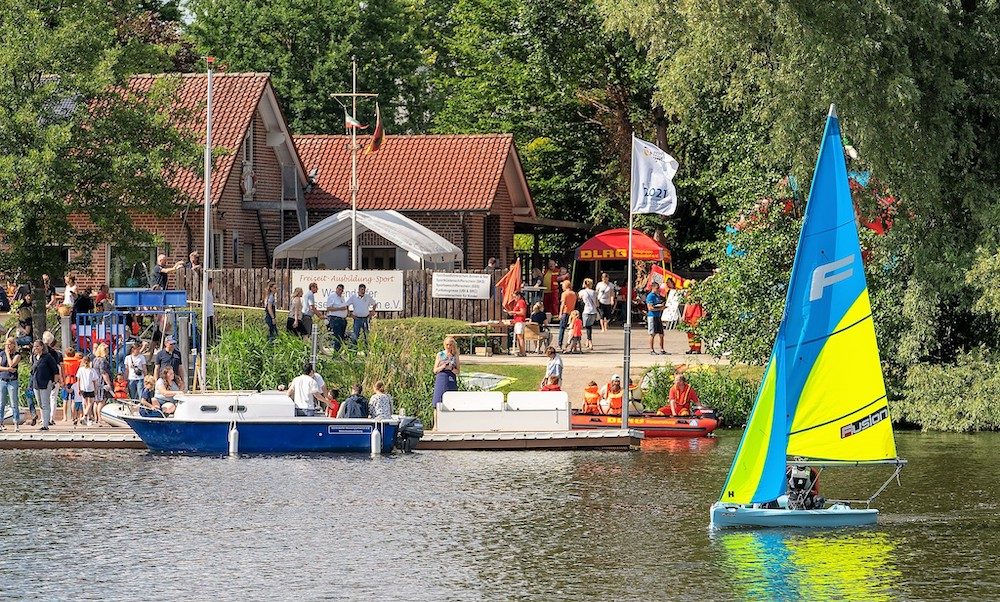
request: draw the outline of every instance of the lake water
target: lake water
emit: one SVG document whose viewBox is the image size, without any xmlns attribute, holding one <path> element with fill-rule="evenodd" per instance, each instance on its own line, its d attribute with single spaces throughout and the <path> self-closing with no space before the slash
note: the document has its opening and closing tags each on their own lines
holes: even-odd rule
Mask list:
<svg viewBox="0 0 1000 602">
<path fill-rule="evenodd" d="M 879 498 L 880 526 L 866 530 L 709 533 L 708 507 L 718 494 L 740 434 L 725 430 L 717 440 L 670 441 L 640 452 L 425 452 L 406 457 L 201 458 L 160 457 L 137 451 L 0 451 L 0 598 L 54 600 L 129 599 L 252 600 L 499 600 L 966 599 L 1000 599 L 1000 482 L 994 470 L 1000 457 L 1000 433 L 971 436 L 903 433 L 897 437 L 901 454 L 911 462 L 895 485 Z M 886 469 L 823 471 L 824 493 L 855 497 L 873 489 L 892 471 Z"/>
</svg>

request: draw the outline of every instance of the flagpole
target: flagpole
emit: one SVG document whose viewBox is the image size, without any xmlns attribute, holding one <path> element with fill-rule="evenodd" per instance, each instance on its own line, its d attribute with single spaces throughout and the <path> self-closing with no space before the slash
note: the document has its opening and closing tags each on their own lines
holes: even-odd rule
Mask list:
<svg viewBox="0 0 1000 602">
<path fill-rule="evenodd" d="M 624 328 L 623 388 L 623 398 L 621 428 L 626 431 L 628 427 L 628 413 L 631 400 L 630 393 L 630 373 L 632 296 L 633 263 L 632 259 L 633 249 L 633 222 L 634 218 L 632 198 L 630 194 L 629 205 L 628 236 L 626 294 L 626 319 Z M 635 137 L 633 132 L 632 152 L 634 153 Z"/>
<path fill-rule="evenodd" d="M 352 169 L 351 188 L 351 198 L 352 210 L 351 219 L 352 223 L 351 227 L 352 241 L 352 270 L 358 270 L 358 250 L 357 227 L 356 214 L 357 216 L 357 190 L 358 186 L 357 175 L 357 147 L 356 138 L 357 128 L 352 125 L 351 130 Z M 356 106 L 357 102 L 357 68 L 356 57 L 352 56 L 352 119 L 357 122 Z"/>
<path fill-rule="evenodd" d="M 201 337 L 201 362 L 199 368 L 200 390 L 205 393 L 207 389 L 208 322 L 208 317 L 205 304 L 208 288 L 208 270 L 213 264 L 211 241 L 211 178 L 212 156 L 212 113 L 213 91 L 213 69 L 214 57 L 206 57 L 207 67 L 207 99 L 206 122 L 206 142 L 204 156 L 204 170 L 205 174 L 203 228 L 203 241 L 205 252 L 205 260 L 202 270 L 202 286 Z"/>
</svg>

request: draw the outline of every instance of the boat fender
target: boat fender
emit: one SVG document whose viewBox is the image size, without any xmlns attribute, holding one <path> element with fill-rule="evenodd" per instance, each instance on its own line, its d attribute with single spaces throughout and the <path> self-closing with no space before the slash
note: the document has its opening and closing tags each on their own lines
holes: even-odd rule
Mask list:
<svg viewBox="0 0 1000 602">
<path fill-rule="evenodd" d="M 238 456 L 239 440 L 239 433 L 235 421 L 231 425 L 228 435 L 228 445 L 229 455 L 234 457 Z"/>
<path fill-rule="evenodd" d="M 381 454 L 382 444 L 382 439 L 378 423 L 372 426 L 371 437 L 371 457 L 375 457 Z"/>
</svg>

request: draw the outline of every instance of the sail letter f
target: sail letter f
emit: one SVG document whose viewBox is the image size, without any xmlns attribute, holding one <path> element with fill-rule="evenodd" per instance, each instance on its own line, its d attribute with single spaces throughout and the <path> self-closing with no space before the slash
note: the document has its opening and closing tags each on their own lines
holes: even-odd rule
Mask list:
<svg viewBox="0 0 1000 602">
<path fill-rule="evenodd" d="M 815 301 L 821 299 L 825 288 L 831 285 L 851 277 L 853 273 L 853 267 L 838 273 L 833 273 L 842 268 L 849 266 L 854 263 L 855 255 L 853 255 L 825 264 L 819 266 L 813 271 L 812 276 L 810 294 L 810 301 Z"/>
</svg>

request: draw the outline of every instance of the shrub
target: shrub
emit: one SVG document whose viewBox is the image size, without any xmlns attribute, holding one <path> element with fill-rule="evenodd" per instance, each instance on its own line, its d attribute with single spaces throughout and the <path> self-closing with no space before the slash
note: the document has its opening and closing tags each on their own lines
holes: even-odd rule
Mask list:
<svg viewBox="0 0 1000 602">
<path fill-rule="evenodd" d="M 220 390 L 243 390 L 274 389 L 281 384 L 287 384 L 291 379 L 300 374 L 304 363 L 310 360 L 310 348 L 300 339 L 283 333 L 272 343 L 268 342 L 266 330 L 252 328 L 240 329 L 229 329 L 222 334 L 218 343 L 212 348 L 207 368 L 207 381 L 210 387 Z M 321 357 L 317 359 L 317 368 L 322 374 L 322 366 L 325 358 Z"/>
<path fill-rule="evenodd" d="M 962 432 L 1000 429 L 1000 358 L 975 351 L 961 354 L 953 365 L 928 364 L 924 363 L 912 366 L 908 371 L 903 398 L 890 403 L 894 419 L 918 424 L 924 430 L 936 430 Z"/>
<path fill-rule="evenodd" d="M 724 425 L 731 427 L 737 427 L 745 424 L 753 405 L 762 376 L 761 368 L 742 366 L 694 366 L 684 371 L 689 383 L 693 386 L 703 404 L 714 408 L 719 414 Z M 658 366 L 650 369 L 644 376 L 646 386 L 643 396 L 643 402 L 647 410 L 654 410 L 667 404 L 669 392 L 676 370 L 676 366 Z"/>
</svg>

